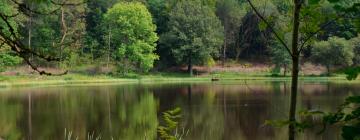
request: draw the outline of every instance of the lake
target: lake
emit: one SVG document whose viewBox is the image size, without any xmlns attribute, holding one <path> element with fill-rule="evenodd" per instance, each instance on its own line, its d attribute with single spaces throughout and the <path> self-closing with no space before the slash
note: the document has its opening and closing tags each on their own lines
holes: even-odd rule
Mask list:
<svg viewBox="0 0 360 140">
<path fill-rule="evenodd" d="M 0 89 L 0 137 L 7 140 L 64 140 L 69 137 L 80 140 L 98 137 L 107 140 L 113 139 L 130 140 L 158 139 L 157 129 L 159 124 L 165 126 L 165 122 L 163 118 L 163 112 L 177 108 L 181 108 L 181 115 L 177 129 L 177 134 L 182 136 L 186 140 L 287 140 L 287 128 L 277 128 L 263 124 L 267 120 L 277 120 L 286 119 L 288 115 L 290 94 L 290 83 L 282 82 L 214 82 L 212 83 L 182 83 L 160 84 L 135 84 L 113 85 L 81 85 L 63 86 L 14 88 Z M 300 84 L 300 94 L 298 100 L 298 110 L 315 109 L 326 111 L 335 111 L 348 95 L 360 95 L 360 84 L 349 84 L 308 82 Z M 321 135 L 316 134 L 322 128 L 312 128 L 298 135 L 299 140 L 336 140 L 342 138 L 338 127 L 330 127 Z"/>
</svg>

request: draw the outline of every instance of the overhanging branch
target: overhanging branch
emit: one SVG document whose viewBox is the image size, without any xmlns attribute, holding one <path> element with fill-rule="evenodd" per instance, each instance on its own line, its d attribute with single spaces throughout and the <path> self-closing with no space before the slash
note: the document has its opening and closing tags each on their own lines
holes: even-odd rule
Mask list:
<svg viewBox="0 0 360 140">
<path fill-rule="evenodd" d="M 324 24 L 321 25 L 319 29 L 314 32 L 310 33 L 310 35 L 306 37 L 302 43 L 298 52 L 299 55 L 303 50 L 303 49 L 307 42 L 321 31 L 323 30 L 334 22 L 338 20 L 344 16 L 345 15 L 340 15 L 335 18 L 329 21 Z"/>
<path fill-rule="evenodd" d="M 29 58 L 29 54 L 32 54 L 37 57 L 45 60 L 49 62 L 52 61 L 62 61 L 58 58 L 51 56 L 46 56 L 36 52 L 30 49 L 20 41 L 20 39 L 15 29 L 9 20 L 17 15 L 16 13 L 15 16 L 4 15 L 3 13 L 0 13 L 0 20 L 1 20 L 5 23 L 5 27 L 6 31 L 0 30 L 1 41 L 3 41 L 0 43 L 8 45 L 11 49 L 13 51 L 27 63 L 33 70 L 37 72 L 41 75 L 49 75 L 47 76 L 53 75 L 51 76 L 62 75 L 67 74 L 67 71 L 64 72 L 59 74 L 55 74 L 48 72 L 44 70 L 40 70 L 39 67 L 32 63 Z"/>
<path fill-rule="evenodd" d="M 250 6 L 258 17 L 263 21 L 275 36 L 285 48 L 292 57 L 293 55 L 293 54 L 290 50 L 288 46 L 287 46 L 285 42 L 278 34 L 275 30 L 273 26 L 262 16 L 256 8 L 251 1 L 252 0 L 247 0 L 247 2 L 248 2 Z"/>
</svg>

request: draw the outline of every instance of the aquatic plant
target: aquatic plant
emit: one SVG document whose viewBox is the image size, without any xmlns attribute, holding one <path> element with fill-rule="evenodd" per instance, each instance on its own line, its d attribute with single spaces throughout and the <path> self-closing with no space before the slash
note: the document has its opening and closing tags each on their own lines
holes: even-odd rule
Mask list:
<svg viewBox="0 0 360 140">
<path fill-rule="evenodd" d="M 165 125 L 163 126 L 159 126 L 158 128 L 158 132 L 160 139 L 165 140 L 181 140 L 188 134 L 188 130 L 185 130 L 185 128 L 180 128 L 179 130 L 179 122 L 181 119 L 182 118 L 181 113 L 181 108 L 175 108 L 175 109 L 163 112 L 163 114 L 162 118 L 165 123 Z"/>
</svg>

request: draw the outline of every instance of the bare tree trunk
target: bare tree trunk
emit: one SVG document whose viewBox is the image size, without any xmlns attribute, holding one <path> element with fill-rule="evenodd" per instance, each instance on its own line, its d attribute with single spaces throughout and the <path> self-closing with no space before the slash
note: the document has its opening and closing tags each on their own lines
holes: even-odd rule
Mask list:
<svg viewBox="0 0 360 140">
<path fill-rule="evenodd" d="M 285 63 L 284 68 L 283 76 L 285 77 L 287 72 L 287 65 Z"/>
<path fill-rule="evenodd" d="M 292 66 L 292 70 L 291 89 L 291 99 L 290 103 L 289 120 L 290 124 L 289 125 L 289 140 L 294 140 L 295 138 L 296 130 L 295 126 L 296 118 L 296 111 L 297 99 L 298 83 L 299 63 L 299 55 L 298 42 L 299 36 L 300 16 L 300 12 L 302 4 L 302 0 L 294 0 L 294 4 L 295 6 L 294 11 L 294 15 L 292 40 L 292 62 L 293 60 Z"/>
<path fill-rule="evenodd" d="M 32 15 L 30 15 L 29 18 L 28 33 L 28 46 L 30 50 L 32 49 L 31 46 L 31 41 L 32 27 Z M 31 54 L 30 60 L 33 60 L 33 54 Z M 31 66 L 29 66 L 29 69 L 32 70 Z"/>
<path fill-rule="evenodd" d="M 236 61 L 239 61 L 239 59 L 241 52 L 242 49 L 241 49 L 237 47 L 236 52 Z"/>
<path fill-rule="evenodd" d="M 193 75 L 193 67 L 191 55 L 190 56 L 188 59 L 189 59 L 188 62 L 188 70 L 186 71 L 188 71 L 190 76 L 192 77 Z"/>
<path fill-rule="evenodd" d="M 302 45 L 299 50 L 299 36 L 300 16 L 300 12 L 302 5 L 303 0 L 293 0 L 294 4 L 293 17 L 293 27 L 292 38 L 291 51 L 288 47 L 284 41 L 276 32 L 269 22 L 260 14 L 251 2 L 251 0 L 247 0 L 250 5 L 254 11 L 268 26 L 275 36 L 287 50 L 291 56 L 292 58 L 292 69 L 291 90 L 291 97 L 289 115 L 289 123 L 288 136 L 289 140 L 293 140 L 295 139 L 296 129 L 295 122 L 296 124 L 296 112 L 298 83 L 299 65 L 299 61 L 300 53 L 302 49 Z"/>
<path fill-rule="evenodd" d="M 31 46 L 31 42 L 32 28 L 32 16 L 31 11 L 29 16 L 28 31 L 28 46 L 30 50 L 32 49 Z M 31 52 L 30 61 L 34 60 L 33 59 L 33 55 Z M 30 5 L 30 8 L 32 8 L 32 2 Z M 32 70 L 31 66 L 29 66 L 29 69 Z"/>
<path fill-rule="evenodd" d="M 111 27 L 109 24 L 109 30 L 108 43 L 108 50 L 107 63 L 107 68 L 109 68 L 110 59 L 111 47 Z"/>
<path fill-rule="evenodd" d="M 224 39 L 223 52 L 222 65 L 222 67 L 225 67 L 226 57 L 227 41 L 226 42 L 227 39 L 226 38 Z"/>
<path fill-rule="evenodd" d="M 224 30 L 225 34 L 224 38 L 223 51 L 222 66 L 223 67 L 225 67 L 226 56 L 227 42 L 228 44 L 227 40 L 228 34 L 228 29 L 227 31 L 228 25 L 227 19 L 225 16 L 224 23 Z"/>
<path fill-rule="evenodd" d="M 64 42 L 67 35 L 67 27 L 66 23 L 65 18 L 64 8 L 62 6 L 61 8 L 61 15 L 62 31 L 63 35 L 59 44 L 60 44 L 60 59 L 63 60 L 63 56 Z M 60 68 L 60 64 L 59 62 L 59 66 Z"/>
<path fill-rule="evenodd" d="M 32 33 L 32 15 L 29 16 L 29 20 L 28 35 L 28 46 L 30 50 L 32 49 L 31 46 L 31 39 L 32 35 L 31 37 Z M 33 54 L 31 54 L 31 59 L 29 60 L 33 60 Z"/>
<path fill-rule="evenodd" d="M 328 65 L 326 66 L 327 72 L 327 76 L 330 76 L 330 66 Z"/>
<path fill-rule="evenodd" d="M 60 57 L 62 61 L 63 55 L 63 46 L 65 45 L 63 45 L 65 38 L 67 34 L 67 28 L 65 20 L 64 9 L 65 8 L 61 7 L 61 18 L 63 34 L 60 44 Z"/>
</svg>

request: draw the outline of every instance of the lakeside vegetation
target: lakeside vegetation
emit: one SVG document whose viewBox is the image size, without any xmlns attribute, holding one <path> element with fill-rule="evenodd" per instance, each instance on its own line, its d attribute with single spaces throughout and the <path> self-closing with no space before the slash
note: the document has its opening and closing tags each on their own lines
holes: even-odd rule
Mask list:
<svg viewBox="0 0 360 140">
<path fill-rule="evenodd" d="M 225 72 L 220 73 L 216 73 L 204 75 L 194 76 L 190 77 L 187 73 L 157 73 L 144 75 L 136 74 L 130 74 L 126 76 L 118 77 L 120 76 L 98 75 L 70 74 L 62 76 L 56 76 L 48 77 L 50 76 L 30 75 L 8 76 L 0 76 L 0 87 L 25 86 L 35 86 L 58 85 L 81 84 L 118 84 L 143 83 L 164 83 L 183 82 L 187 83 L 200 82 L 211 82 L 215 78 L 219 80 L 214 82 L 241 82 L 245 81 L 249 82 L 262 81 L 285 81 L 290 82 L 292 76 L 275 76 L 270 73 L 247 73 Z M 331 76 L 311 75 L 304 75 L 299 77 L 300 80 L 306 82 L 323 82 L 356 83 L 360 83 L 359 78 L 358 80 L 348 81 L 345 74 L 335 74 Z"/>
<path fill-rule="evenodd" d="M 49 85 L 66 84 L 152 82 L 173 82 L 214 81 L 279 80 L 291 82 L 289 108 L 289 114 L 285 124 L 288 128 L 288 140 L 294 140 L 299 128 L 305 127 L 298 122 L 297 113 L 299 86 L 300 81 L 327 81 L 356 80 L 360 70 L 360 0 L 196 0 L 39 0 L 0 0 L 0 84 L 2 86 Z M 346 133 L 344 137 L 358 138 L 360 127 L 359 119 L 342 126 L 352 133 Z M 306 74 L 306 64 L 319 66 L 325 69 L 316 74 Z M 213 69 L 227 69 L 227 62 L 235 62 L 228 68 L 231 69 L 241 61 L 247 62 L 239 68 L 235 66 L 234 70 L 226 71 Z M 354 108 L 353 113 L 346 115 L 340 110 L 341 117 L 345 117 L 345 121 L 359 112 L 360 108 Z M 359 103 L 359 97 L 351 97 L 349 105 Z M 330 117 L 333 122 L 343 122 L 336 115 Z M 261 71 L 255 71 L 261 65 L 266 65 L 265 70 Z M 27 70 L 23 69 L 28 66 Z"/>
</svg>

